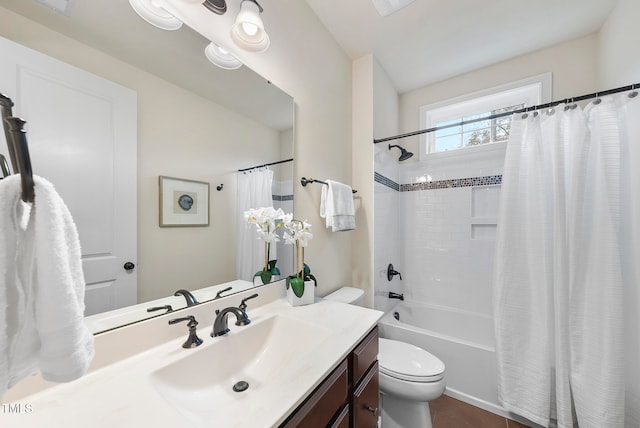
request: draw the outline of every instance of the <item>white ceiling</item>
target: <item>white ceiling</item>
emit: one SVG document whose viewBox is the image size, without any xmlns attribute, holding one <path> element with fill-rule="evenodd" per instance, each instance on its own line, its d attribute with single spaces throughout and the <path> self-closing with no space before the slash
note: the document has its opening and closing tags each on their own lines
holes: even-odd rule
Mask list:
<svg viewBox="0 0 640 428">
<path fill-rule="evenodd" d="M 371 0 L 305 0 L 352 60 L 372 52 L 387 73 L 399 94 L 483 67 L 595 32 L 600 28 L 619 0 L 416 0 L 401 10 L 383 18 L 378 14 Z"/>
<path fill-rule="evenodd" d="M 400 94 L 404 92 L 597 31 L 619 0 L 415 0 L 405 8 L 386 17 L 380 17 L 371 0 L 305 0 L 352 60 L 372 52 L 386 71 Z M 35 0 L 0 0 L 0 5 L 95 47 L 136 66 L 227 106 L 283 130 L 291 120 L 291 113 L 277 115 L 282 109 L 264 107 L 274 102 L 256 102 L 264 98 L 238 96 L 243 88 L 255 91 L 258 86 L 265 86 L 265 81 L 246 67 L 233 71 L 221 70 L 207 62 L 202 52 L 208 40 L 184 25 L 179 31 L 158 30 L 140 19 L 125 0 L 95 0 L 75 1 L 69 17 L 52 10 Z M 265 9 L 278 0 L 261 0 Z M 290 100 L 286 100 L 290 112 Z"/>
</svg>

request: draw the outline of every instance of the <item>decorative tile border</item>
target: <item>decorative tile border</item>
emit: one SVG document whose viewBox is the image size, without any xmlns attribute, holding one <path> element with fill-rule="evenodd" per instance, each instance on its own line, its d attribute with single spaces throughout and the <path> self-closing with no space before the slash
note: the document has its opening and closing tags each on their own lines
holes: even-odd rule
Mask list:
<svg viewBox="0 0 640 428">
<path fill-rule="evenodd" d="M 473 187 L 495 185 L 500 185 L 502 182 L 502 175 L 485 176 L 443 180 L 405 184 L 399 184 L 377 172 L 375 172 L 374 177 L 375 182 L 382 184 L 394 190 L 402 192 L 407 191 L 414 191 L 440 189 L 467 187 Z"/>
<path fill-rule="evenodd" d="M 394 190 L 399 191 L 400 189 L 400 185 L 392 180 L 376 172 L 375 171 L 374 178 L 375 182 L 377 182 L 386 186 Z"/>
<path fill-rule="evenodd" d="M 275 201 L 290 201 L 294 199 L 294 196 L 292 195 L 274 195 L 276 194 L 272 195 L 272 200 Z"/>
<path fill-rule="evenodd" d="M 492 176 L 488 176 L 465 178 L 444 180 L 406 184 L 401 184 L 399 187 L 399 191 L 415 191 L 424 190 L 441 189 L 465 187 L 472 187 L 494 185 L 498 185 L 502 183 L 502 175 L 494 175 Z"/>
</svg>

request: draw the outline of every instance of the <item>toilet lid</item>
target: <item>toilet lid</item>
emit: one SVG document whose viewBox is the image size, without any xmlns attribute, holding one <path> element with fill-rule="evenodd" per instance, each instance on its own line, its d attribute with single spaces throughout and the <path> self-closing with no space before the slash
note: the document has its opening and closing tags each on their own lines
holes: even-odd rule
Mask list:
<svg viewBox="0 0 640 428">
<path fill-rule="evenodd" d="M 443 362 L 433 355 L 421 348 L 410 344 L 394 340 L 380 338 L 378 359 L 380 372 L 393 377 L 403 380 L 418 382 L 436 382 L 444 377 L 445 366 Z"/>
</svg>

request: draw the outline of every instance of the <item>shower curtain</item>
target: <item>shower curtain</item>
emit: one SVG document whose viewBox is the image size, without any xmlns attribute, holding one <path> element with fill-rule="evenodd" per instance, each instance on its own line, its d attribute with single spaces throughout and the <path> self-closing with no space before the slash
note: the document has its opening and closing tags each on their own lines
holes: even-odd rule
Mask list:
<svg viewBox="0 0 640 428">
<path fill-rule="evenodd" d="M 263 268 L 265 250 L 263 241 L 259 240 L 254 226 L 247 224 L 243 218 L 243 213 L 251 208 L 272 207 L 273 203 L 272 191 L 273 171 L 267 168 L 261 168 L 238 173 L 237 222 L 237 231 L 238 241 L 236 257 L 236 273 L 238 279 L 252 281 L 255 273 Z M 270 259 L 277 259 L 275 244 L 270 251 Z"/>
<path fill-rule="evenodd" d="M 640 102 L 623 93 L 590 103 L 584 110 L 562 105 L 551 111 L 514 117 L 505 162 L 499 212 L 494 273 L 494 312 L 500 400 L 506 409 L 545 427 L 556 421 L 558 427 L 605 428 L 640 427 L 640 363 L 639 280 L 637 264 L 640 260 Z"/>
</svg>

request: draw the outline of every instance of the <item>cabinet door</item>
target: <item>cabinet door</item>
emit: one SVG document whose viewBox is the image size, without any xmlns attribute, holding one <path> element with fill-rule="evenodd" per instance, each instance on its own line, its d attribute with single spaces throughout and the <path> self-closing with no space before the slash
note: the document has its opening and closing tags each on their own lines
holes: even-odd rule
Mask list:
<svg viewBox="0 0 640 428">
<path fill-rule="evenodd" d="M 350 415 L 349 410 L 349 406 L 345 405 L 343 409 L 336 418 L 336 420 L 331 424 L 331 428 L 349 428 L 349 419 Z"/>
<path fill-rule="evenodd" d="M 324 428 L 330 426 L 336 415 L 348 401 L 348 366 L 345 359 L 334 371 L 296 411 L 282 426 L 287 428 L 292 427 L 317 428 Z"/>
<path fill-rule="evenodd" d="M 377 359 L 379 346 L 378 343 L 378 327 L 376 326 L 362 341 L 354 350 L 352 354 L 352 367 L 351 369 L 353 384 L 356 388 L 365 374 Z"/>
<path fill-rule="evenodd" d="M 379 382 L 378 363 L 377 360 L 367 373 L 359 386 L 354 393 L 352 413 L 353 415 L 353 427 L 360 428 L 373 428 L 377 426 L 379 414 Z"/>
</svg>

